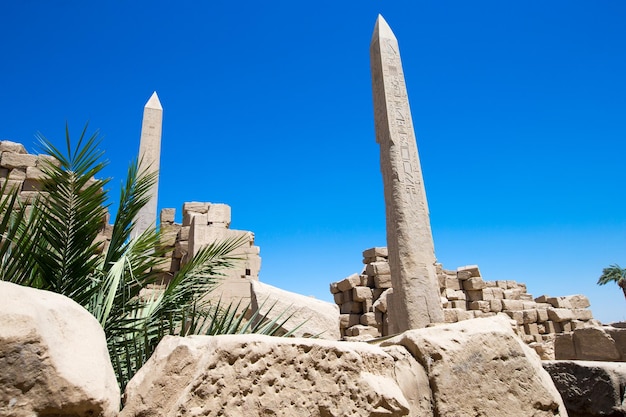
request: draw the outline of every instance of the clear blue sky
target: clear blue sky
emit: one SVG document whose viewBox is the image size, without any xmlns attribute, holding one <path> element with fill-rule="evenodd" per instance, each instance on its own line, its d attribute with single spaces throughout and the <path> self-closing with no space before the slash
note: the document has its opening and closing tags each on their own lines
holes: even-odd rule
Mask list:
<svg viewBox="0 0 626 417">
<path fill-rule="evenodd" d="M 115 199 L 129 161 L 137 154 L 143 106 L 155 89 L 164 107 L 160 206 L 181 208 L 184 201 L 224 202 L 232 206 L 233 228 L 254 231 L 263 259 L 260 280 L 285 289 L 330 300 L 329 283 L 361 270 L 361 250 L 385 244 L 384 202 L 373 118 L 368 45 L 378 12 L 386 18 L 399 40 L 429 202 L 437 256 L 447 269 L 478 263 L 486 280 L 509 279 L 526 283 L 533 296 L 584 293 L 591 299 L 594 315 L 604 322 L 626 319 L 625 300 L 616 285 L 598 287 L 595 283 L 603 267 L 615 262 L 626 266 L 626 171 L 624 166 L 626 125 L 626 1 L 572 0 L 508 2 L 498 1 L 274 1 L 256 2 L 128 1 L 26 0 L 0 3 L 0 138 L 22 142 L 33 152 L 37 131 L 61 144 L 66 120 L 77 135 L 85 122 L 103 133 Z"/>
</svg>

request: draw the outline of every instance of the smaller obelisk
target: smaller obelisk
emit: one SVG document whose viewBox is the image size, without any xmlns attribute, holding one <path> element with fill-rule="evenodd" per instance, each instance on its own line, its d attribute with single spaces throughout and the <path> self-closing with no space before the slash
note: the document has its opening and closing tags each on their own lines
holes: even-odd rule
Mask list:
<svg viewBox="0 0 626 417">
<path fill-rule="evenodd" d="M 370 47 L 370 52 L 375 118 L 376 140 L 380 144 L 381 168 L 383 178 L 386 212 L 387 243 L 393 292 L 388 308 L 390 334 L 423 327 L 431 323 L 444 322 L 435 264 L 436 260 L 425 190 L 397 39 L 383 17 L 378 16 Z"/>
<path fill-rule="evenodd" d="M 158 172 L 160 165 L 160 156 L 162 129 L 162 118 L 163 110 L 156 92 L 154 92 L 144 107 L 139 153 L 139 171 L 146 170 L 150 172 Z M 157 214 L 158 190 L 158 175 L 156 180 L 150 191 L 150 200 L 139 212 L 136 219 L 136 224 L 131 235 L 135 237 L 142 233 L 148 228 L 156 226 Z"/>
</svg>

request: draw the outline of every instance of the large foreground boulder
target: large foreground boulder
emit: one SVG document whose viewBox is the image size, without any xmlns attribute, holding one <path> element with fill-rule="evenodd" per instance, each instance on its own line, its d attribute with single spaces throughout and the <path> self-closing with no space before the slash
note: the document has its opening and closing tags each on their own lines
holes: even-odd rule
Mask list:
<svg viewBox="0 0 626 417">
<path fill-rule="evenodd" d="M 269 320 L 278 319 L 280 323 L 285 318 L 291 314 L 291 318 L 283 325 L 283 333 L 292 331 L 295 337 L 315 337 L 323 339 L 334 340 L 340 339 L 339 324 L 339 310 L 337 305 L 320 300 L 284 290 L 256 281 L 251 281 L 251 307 L 252 313 L 258 312 L 263 317 Z"/>
<path fill-rule="evenodd" d="M 129 383 L 126 390 L 126 403 L 120 417 L 140 416 L 144 417 L 191 416 L 317 416 L 321 417 L 342 416 L 408 416 L 411 407 L 394 378 L 394 358 L 378 347 L 360 343 L 336 342 L 299 338 L 295 339 L 253 335 L 164 337 L 151 358 Z"/>
<path fill-rule="evenodd" d="M 547 372 L 543 369 L 538 355 L 523 342 L 513 331 L 510 320 L 499 315 L 494 317 L 469 320 L 447 325 L 409 331 L 383 342 L 383 346 L 396 345 L 405 346 L 426 370 L 432 389 L 434 416 L 487 416 L 491 417 L 550 416 L 568 416 L 562 400 Z"/>
<path fill-rule="evenodd" d="M 597 361 L 547 361 L 542 364 L 551 376 L 564 401 L 570 417 L 596 417 L 605 416 L 617 417 L 626 415 L 626 410 L 624 394 L 626 387 L 626 363 L 603 362 Z"/>
<path fill-rule="evenodd" d="M 0 281 L 0 416 L 28 417 L 35 416 L 116 416 L 119 409 L 120 394 L 108 353 L 104 332 L 93 316 L 69 298 L 51 292 L 38 290 Z"/>
</svg>

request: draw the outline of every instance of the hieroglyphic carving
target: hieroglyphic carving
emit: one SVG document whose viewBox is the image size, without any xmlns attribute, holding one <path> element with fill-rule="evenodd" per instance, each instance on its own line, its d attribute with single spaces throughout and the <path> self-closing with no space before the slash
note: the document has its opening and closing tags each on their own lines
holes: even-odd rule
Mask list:
<svg viewBox="0 0 626 417">
<path fill-rule="evenodd" d="M 397 332 L 425 326 L 430 323 L 443 321 L 443 313 L 440 301 L 435 266 L 434 247 L 425 192 L 402 66 L 397 41 L 387 23 L 379 15 L 370 48 L 374 99 L 376 138 L 381 150 L 381 168 L 384 184 L 387 220 L 387 240 L 394 293 L 391 301 L 390 332 Z"/>
</svg>

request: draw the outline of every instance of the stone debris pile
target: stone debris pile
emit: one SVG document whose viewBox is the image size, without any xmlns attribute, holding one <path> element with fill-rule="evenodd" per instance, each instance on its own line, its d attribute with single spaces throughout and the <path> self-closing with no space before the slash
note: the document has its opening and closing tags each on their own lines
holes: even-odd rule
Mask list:
<svg viewBox="0 0 626 417">
<path fill-rule="evenodd" d="M 550 358 L 553 354 L 551 348 L 555 334 L 565 333 L 599 324 L 593 318 L 588 298 L 582 295 L 559 297 L 542 296 L 535 298 L 528 292 L 525 284 L 510 280 L 484 281 L 477 265 L 463 266 L 454 271 L 445 269 L 437 263 L 437 273 L 445 322 L 452 323 L 474 318 L 494 316 L 499 313 L 505 313 L 516 322 L 525 341 L 543 357 Z M 354 274 L 330 285 L 330 290 L 340 310 L 340 328 L 343 338 L 360 340 L 388 335 L 388 298 L 393 292 L 386 248 L 376 247 L 363 251 L 363 262 L 365 266 L 361 274 Z"/>
</svg>

